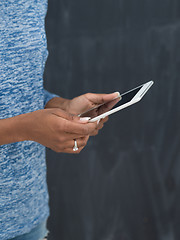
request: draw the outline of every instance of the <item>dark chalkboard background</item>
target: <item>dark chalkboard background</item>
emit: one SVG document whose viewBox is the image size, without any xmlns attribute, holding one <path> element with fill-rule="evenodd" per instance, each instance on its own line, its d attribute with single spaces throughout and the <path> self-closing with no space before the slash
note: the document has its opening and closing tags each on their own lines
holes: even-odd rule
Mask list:
<svg viewBox="0 0 180 240">
<path fill-rule="evenodd" d="M 155 84 L 141 102 L 129 108 L 111 116 L 108 122 L 98 136 L 91 138 L 85 150 L 79 155 L 58 154 L 47 150 L 48 179 L 51 213 L 48 224 L 50 231 L 49 240 L 180 240 L 180 234 L 180 130 L 179 126 L 180 118 L 180 0 L 138 0 L 49 0 L 49 8 L 46 21 L 49 54 L 45 74 L 45 87 L 50 91 L 67 98 L 72 98 L 78 95 L 88 92 L 108 93 L 116 91 L 123 92 L 153 78 Z"/>
</svg>

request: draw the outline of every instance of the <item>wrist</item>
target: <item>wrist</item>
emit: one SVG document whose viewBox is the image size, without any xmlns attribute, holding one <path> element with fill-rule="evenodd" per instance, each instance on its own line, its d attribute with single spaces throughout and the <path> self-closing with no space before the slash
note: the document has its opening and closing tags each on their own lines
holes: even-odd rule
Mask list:
<svg viewBox="0 0 180 240">
<path fill-rule="evenodd" d="M 12 121 L 12 125 L 11 127 L 12 131 L 12 135 L 14 139 L 14 141 L 19 142 L 28 140 L 30 141 L 32 140 L 33 142 L 33 126 L 35 122 L 36 124 L 36 119 L 33 118 L 34 114 L 33 113 L 35 112 L 29 112 L 31 113 L 27 113 L 23 114 L 10 118 L 10 121 Z"/>
<path fill-rule="evenodd" d="M 14 142 L 19 142 L 27 140 L 30 140 L 27 133 L 28 125 L 27 117 L 28 113 L 27 114 L 23 114 L 10 118 L 11 123 L 12 135 L 13 139 L 14 137 Z"/>
</svg>

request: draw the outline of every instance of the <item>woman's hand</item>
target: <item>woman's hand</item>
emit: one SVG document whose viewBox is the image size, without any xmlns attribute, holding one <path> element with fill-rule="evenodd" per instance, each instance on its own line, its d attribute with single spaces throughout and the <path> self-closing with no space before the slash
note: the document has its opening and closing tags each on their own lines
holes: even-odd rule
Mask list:
<svg viewBox="0 0 180 240">
<path fill-rule="evenodd" d="M 56 97 L 52 99 L 46 104 L 45 108 L 60 108 L 68 112 L 69 113 L 76 115 L 78 115 L 90 109 L 106 102 L 110 101 L 119 96 L 120 96 L 119 92 L 114 92 L 116 93 L 108 94 L 98 94 L 88 93 L 72 99 L 72 100 L 65 99 L 58 97 Z M 95 130 L 89 135 L 92 136 L 97 135 L 99 131 L 99 130 L 103 128 L 105 122 L 107 122 L 108 118 L 107 116 L 106 118 L 102 119 L 101 120 L 97 125 Z"/>
<path fill-rule="evenodd" d="M 78 153 L 84 148 L 87 143 L 89 136 L 96 130 L 97 123 L 87 123 L 88 119 L 84 118 L 80 118 L 76 116 L 71 115 L 64 111 L 56 108 L 52 109 L 48 109 L 40 110 L 33 112 L 21 115 L 18 116 L 19 126 L 21 141 L 28 140 L 35 141 L 57 152 L 72 153 Z M 77 142 L 78 150 L 74 152 L 73 150 L 75 138 Z"/>
</svg>

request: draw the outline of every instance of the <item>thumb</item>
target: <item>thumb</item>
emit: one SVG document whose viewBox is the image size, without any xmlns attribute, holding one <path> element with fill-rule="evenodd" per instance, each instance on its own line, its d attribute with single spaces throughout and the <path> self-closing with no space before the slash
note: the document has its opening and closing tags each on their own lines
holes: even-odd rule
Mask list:
<svg viewBox="0 0 180 240">
<path fill-rule="evenodd" d="M 88 117 L 81 117 L 73 115 L 72 118 L 72 120 L 78 123 L 88 123 L 88 121 L 92 118 Z"/>
<path fill-rule="evenodd" d="M 90 93 L 86 94 L 86 96 L 90 102 L 91 101 L 94 104 L 98 104 L 96 105 L 100 104 L 113 100 L 113 99 L 118 97 L 122 98 L 121 97 L 119 92 L 113 92 L 115 93 L 107 94 L 96 94 Z"/>
<path fill-rule="evenodd" d="M 71 119 L 69 119 L 69 120 L 79 123 L 88 123 L 88 121 L 92 118 L 88 117 L 80 117 L 75 115 L 71 115 Z"/>
<path fill-rule="evenodd" d="M 71 114 L 63 110 L 56 108 L 55 110 L 54 108 L 52 114 L 57 115 L 55 116 L 63 118 L 69 121 L 74 121 L 80 123 L 87 123 L 90 119 L 90 117 L 81 117 L 74 115 Z"/>
</svg>

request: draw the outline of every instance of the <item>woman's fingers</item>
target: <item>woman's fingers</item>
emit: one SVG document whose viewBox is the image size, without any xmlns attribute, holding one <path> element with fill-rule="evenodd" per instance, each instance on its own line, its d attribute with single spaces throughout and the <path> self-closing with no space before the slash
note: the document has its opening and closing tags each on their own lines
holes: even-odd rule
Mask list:
<svg viewBox="0 0 180 240">
<path fill-rule="evenodd" d="M 84 147 L 80 147 L 80 149 L 79 147 L 77 151 L 73 151 L 73 149 L 71 148 L 64 149 L 64 151 L 62 152 L 67 153 L 74 154 L 78 154 L 82 151 Z"/>
<path fill-rule="evenodd" d="M 108 121 L 109 117 L 108 116 L 100 120 L 99 125 L 98 123 L 97 128 L 104 124 L 104 123 Z"/>
<path fill-rule="evenodd" d="M 77 146 L 78 148 L 85 147 L 89 138 L 89 135 L 88 137 L 84 137 L 76 139 Z M 69 140 L 69 141 L 65 143 L 64 148 L 65 149 L 69 149 L 69 148 L 73 149 L 75 145 L 75 140 Z"/>
<path fill-rule="evenodd" d="M 79 121 L 80 122 L 72 121 L 71 121 L 64 119 L 61 118 L 61 122 L 59 124 L 59 130 L 62 131 L 62 130 L 67 133 L 76 134 L 81 136 L 85 136 L 89 135 L 95 130 L 97 126 L 97 122 L 89 123 L 82 123 Z M 63 125 L 62 123 L 63 121 Z"/>
<path fill-rule="evenodd" d="M 89 138 L 89 137 L 90 136 L 74 140 L 69 141 L 66 145 L 66 147 L 63 151 L 63 152 L 77 154 L 81 152 L 82 150 L 86 145 Z M 78 149 L 74 151 L 73 149 L 74 149 L 74 147 L 75 147 Z M 76 145 L 75 143 L 76 140 Z"/>
<path fill-rule="evenodd" d="M 106 123 L 108 121 L 109 117 L 108 116 L 100 120 L 98 124 L 97 125 L 96 129 L 89 135 L 92 136 L 96 136 L 98 134 L 99 130 L 101 130 L 103 127 L 105 122 Z"/>
</svg>

